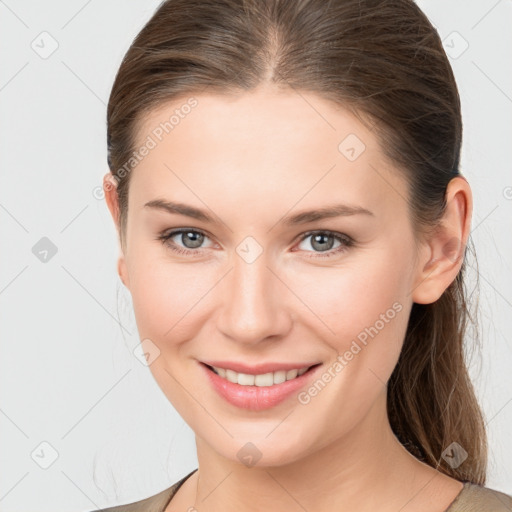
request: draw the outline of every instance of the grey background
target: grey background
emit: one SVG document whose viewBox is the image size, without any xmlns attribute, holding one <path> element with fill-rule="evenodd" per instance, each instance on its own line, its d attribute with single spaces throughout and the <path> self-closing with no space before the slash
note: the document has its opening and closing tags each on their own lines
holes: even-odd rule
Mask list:
<svg viewBox="0 0 512 512">
<path fill-rule="evenodd" d="M 139 343 L 129 297 L 116 272 L 117 242 L 114 226 L 98 187 L 108 169 L 106 161 L 106 104 L 117 69 L 133 38 L 157 7 L 158 1 L 89 0 L 57 1 L 0 0 L 0 220 L 2 245 L 0 271 L 1 341 L 0 374 L 0 511 L 83 511 L 141 499 L 164 489 L 197 466 L 193 434 L 156 385 L 148 369 L 131 352 Z M 511 0 L 429 1 L 418 2 L 440 32 L 455 72 L 463 104 L 464 142 L 461 170 L 472 185 L 475 203 L 471 235 L 479 258 L 482 352 L 471 359 L 471 374 L 486 417 L 490 444 L 488 487 L 512 494 L 512 343 L 512 274 L 511 270 L 512 176 L 510 169 L 512 138 L 512 34 L 509 29 L 512 12 Z"/>
</svg>

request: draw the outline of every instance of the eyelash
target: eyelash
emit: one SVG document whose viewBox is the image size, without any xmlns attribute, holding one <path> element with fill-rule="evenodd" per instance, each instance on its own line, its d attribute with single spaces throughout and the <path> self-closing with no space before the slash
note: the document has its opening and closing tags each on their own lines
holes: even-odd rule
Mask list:
<svg viewBox="0 0 512 512">
<path fill-rule="evenodd" d="M 332 236 L 342 244 L 339 247 L 325 251 L 318 252 L 312 251 L 306 251 L 309 252 L 313 252 L 316 256 L 307 256 L 314 258 L 330 258 L 345 251 L 354 245 L 354 240 L 347 235 L 327 230 L 317 230 L 313 231 L 309 231 L 303 234 L 299 241 L 299 244 L 309 237 L 314 235 L 321 234 Z M 202 231 L 194 229 L 181 228 L 166 232 L 161 233 L 157 238 L 159 240 L 167 247 L 173 251 L 181 255 L 195 255 L 199 253 L 199 250 L 187 249 L 178 246 L 170 239 L 180 233 L 188 233 L 190 232 L 202 235 L 209 238 L 207 234 Z"/>
</svg>

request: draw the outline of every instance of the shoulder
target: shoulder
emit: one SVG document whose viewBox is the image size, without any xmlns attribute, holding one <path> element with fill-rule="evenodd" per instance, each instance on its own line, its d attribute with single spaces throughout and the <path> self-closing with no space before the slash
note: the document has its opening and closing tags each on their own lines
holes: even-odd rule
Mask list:
<svg viewBox="0 0 512 512">
<path fill-rule="evenodd" d="M 145 499 L 134 502 L 96 510 L 89 512 L 162 512 L 176 490 L 177 483 L 169 488 L 157 494 Z"/>
<path fill-rule="evenodd" d="M 512 496 L 499 491 L 494 490 L 487 487 L 469 482 L 465 482 L 462 490 L 445 512 L 512 512 Z"/>
<path fill-rule="evenodd" d="M 131 503 L 118 505 L 111 507 L 94 510 L 88 512 L 164 512 L 164 510 L 176 492 L 186 479 L 198 470 L 196 469 L 175 483 L 170 487 L 150 497 Z"/>
</svg>

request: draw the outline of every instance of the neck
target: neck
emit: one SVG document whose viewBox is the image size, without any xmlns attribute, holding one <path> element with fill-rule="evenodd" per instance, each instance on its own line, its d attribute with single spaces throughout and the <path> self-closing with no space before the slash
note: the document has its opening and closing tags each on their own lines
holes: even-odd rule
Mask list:
<svg viewBox="0 0 512 512">
<path fill-rule="evenodd" d="M 400 443 L 391 429 L 386 410 L 385 386 L 383 392 L 363 421 L 343 436 L 290 463 L 280 465 L 247 467 L 238 462 L 222 457 L 201 439 L 196 437 L 199 468 L 197 474 L 194 507 L 202 511 L 215 512 L 253 511 L 281 512 L 283 508 L 300 511 L 328 511 L 399 510 L 412 500 L 416 499 L 421 490 L 441 473 L 414 458 Z"/>
</svg>

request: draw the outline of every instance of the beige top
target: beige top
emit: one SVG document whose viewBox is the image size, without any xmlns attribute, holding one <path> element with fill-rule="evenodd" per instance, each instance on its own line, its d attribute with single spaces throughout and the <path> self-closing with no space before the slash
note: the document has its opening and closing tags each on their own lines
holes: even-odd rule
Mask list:
<svg viewBox="0 0 512 512">
<path fill-rule="evenodd" d="M 512 496 L 475 484 L 465 481 L 463 488 L 445 512 L 512 512 Z M 163 512 L 179 488 L 189 476 L 191 476 L 197 469 L 197 468 L 191 472 L 170 487 L 151 497 L 135 502 L 123 505 L 119 505 L 105 509 L 96 510 L 90 512 Z"/>
</svg>

